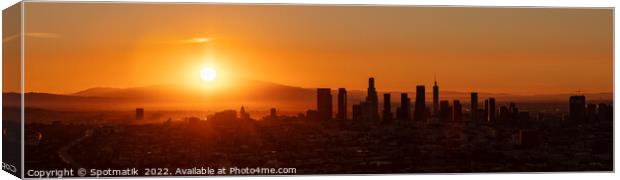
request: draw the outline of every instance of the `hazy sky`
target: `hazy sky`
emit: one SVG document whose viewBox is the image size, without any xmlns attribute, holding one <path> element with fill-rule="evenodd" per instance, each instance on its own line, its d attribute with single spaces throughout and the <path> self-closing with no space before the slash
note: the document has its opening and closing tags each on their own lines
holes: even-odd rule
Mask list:
<svg viewBox="0 0 620 180">
<path fill-rule="evenodd" d="M 130 87 L 169 83 L 199 83 L 199 70 L 206 66 L 215 67 L 221 80 L 235 76 L 309 88 L 322 87 L 358 89 L 365 89 L 368 76 L 375 76 L 378 90 L 415 90 L 415 85 L 424 84 L 430 88 L 435 74 L 442 90 L 493 92 L 520 94 L 587 92 L 613 92 L 612 9 L 508 8 L 326 6 L 163 4 L 114 4 L 26 3 L 25 26 L 26 91 L 69 93 L 93 87 Z"/>
</svg>

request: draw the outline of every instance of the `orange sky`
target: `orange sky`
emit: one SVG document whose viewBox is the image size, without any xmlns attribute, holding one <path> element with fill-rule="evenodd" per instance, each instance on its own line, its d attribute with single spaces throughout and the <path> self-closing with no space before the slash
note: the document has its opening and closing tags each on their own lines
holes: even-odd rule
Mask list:
<svg viewBox="0 0 620 180">
<path fill-rule="evenodd" d="M 437 76 L 442 90 L 492 92 L 517 94 L 570 93 L 579 90 L 587 92 L 613 92 L 612 9 L 506 8 L 326 6 L 276 5 L 135 4 L 88 3 L 84 4 L 31 2 L 25 4 L 25 31 L 26 91 L 70 93 L 93 87 L 130 87 L 169 83 L 198 83 L 198 71 L 205 66 L 214 66 L 218 72 L 218 78 L 237 76 L 308 88 L 322 87 L 358 89 L 365 89 L 368 76 L 375 76 L 379 90 L 413 91 L 418 84 L 432 86 L 433 76 Z M 209 38 L 207 42 L 198 43 L 194 38 Z"/>
</svg>

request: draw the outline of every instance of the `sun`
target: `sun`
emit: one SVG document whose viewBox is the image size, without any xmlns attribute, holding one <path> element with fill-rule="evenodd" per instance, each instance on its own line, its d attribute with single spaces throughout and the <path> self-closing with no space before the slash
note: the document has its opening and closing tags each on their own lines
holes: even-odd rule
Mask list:
<svg viewBox="0 0 620 180">
<path fill-rule="evenodd" d="M 215 69 L 213 68 L 203 68 L 200 72 L 200 77 L 203 81 L 207 81 L 208 82 L 212 81 L 216 79 L 217 73 Z"/>
</svg>

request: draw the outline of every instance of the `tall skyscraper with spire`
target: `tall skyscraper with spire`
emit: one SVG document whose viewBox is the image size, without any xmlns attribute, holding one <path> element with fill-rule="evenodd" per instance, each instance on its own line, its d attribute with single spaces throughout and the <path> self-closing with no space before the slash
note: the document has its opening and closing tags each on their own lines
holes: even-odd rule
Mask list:
<svg viewBox="0 0 620 180">
<path fill-rule="evenodd" d="M 434 81 L 433 92 L 433 114 L 435 117 L 438 113 L 439 109 L 439 86 L 438 88 L 436 77 Z"/>
<path fill-rule="evenodd" d="M 369 84 L 367 92 L 366 102 L 367 102 L 369 107 L 368 111 L 369 118 L 374 119 L 372 120 L 377 120 L 379 119 L 378 104 L 378 97 L 377 92 L 375 88 L 375 82 L 373 77 L 370 77 L 368 82 Z"/>
</svg>

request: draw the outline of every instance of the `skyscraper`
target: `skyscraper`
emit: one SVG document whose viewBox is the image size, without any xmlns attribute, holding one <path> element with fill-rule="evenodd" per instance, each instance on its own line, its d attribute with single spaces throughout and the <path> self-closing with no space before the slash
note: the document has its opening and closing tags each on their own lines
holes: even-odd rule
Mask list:
<svg viewBox="0 0 620 180">
<path fill-rule="evenodd" d="M 586 101 L 585 96 L 570 96 L 569 101 L 569 115 L 571 120 L 575 121 L 584 120 L 585 118 L 585 111 Z"/>
<path fill-rule="evenodd" d="M 440 106 L 438 117 L 441 121 L 445 121 L 449 120 L 449 114 L 452 113 L 449 105 L 449 101 L 447 100 L 443 100 L 439 102 Z"/>
<path fill-rule="evenodd" d="M 324 120 L 328 120 L 332 118 L 332 100 L 331 89 L 329 88 L 318 88 L 317 91 L 317 110 L 319 119 Z"/>
<path fill-rule="evenodd" d="M 597 119 L 600 121 L 611 121 L 613 118 L 613 106 L 608 104 L 600 103 L 597 108 Z"/>
<path fill-rule="evenodd" d="M 471 92 L 471 100 L 470 105 L 471 105 L 470 109 L 471 113 L 471 119 L 474 120 L 474 121 L 479 119 L 478 114 L 478 93 L 476 92 Z"/>
<path fill-rule="evenodd" d="M 436 116 L 439 110 L 439 90 L 436 79 L 434 82 L 433 91 L 433 115 L 435 115 Z"/>
<path fill-rule="evenodd" d="M 454 100 L 453 103 L 453 111 L 452 115 L 453 121 L 462 121 L 462 107 L 459 100 Z"/>
<path fill-rule="evenodd" d="M 369 110 L 367 109 L 369 114 L 368 115 L 370 119 L 377 120 L 379 119 L 378 108 L 378 97 L 377 92 L 375 88 L 375 82 L 373 77 L 370 77 L 368 81 L 369 85 L 368 85 L 366 101 L 367 101 Z"/>
<path fill-rule="evenodd" d="M 487 121 L 490 122 L 494 122 L 496 117 L 495 116 L 495 99 L 493 98 L 489 98 L 488 100 L 489 104 L 489 108 L 487 114 L 488 114 Z"/>
<path fill-rule="evenodd" d="M 425 86 L 423 85 L 419 85 L 417 86 L 416 87 L 416 97 L 414 113 L 414 120 L 419 121 L 426 120 L 426 115 L 425 96 Z"/>
<path fill-rule="evenodd" d="M 515 121 L 519 119 L 519 109 L 520 108 L 516 107 L 516 103 L 512 102 L 509 105 L 509 117 L 510 115 L 509 119 L 511 120 L 515 120 Z"/>
<path fill-rule="evenodd" d="M 367 101 L 364 101 L 359 103 L 361 112 L 360 116 L 361 115 L 359 119 L 365 121 L 375 120 L 373 114 L 373 108 L 371 104 Z"/>
<path fill-rule="evenodd" d="M 499 114 L 498 112 L 499 118 L 497 119 L 501 122 L 505 122 L 509 121 L 511 115 L 510 112 L 509 108 L 505 106 L 500 106 L 499 109 Z"/>
<path fill-rule="evenodd" d="M 347 118 L 347 93 L 345 88 L 339 88 L 338 93 L 338 104 L 337 119 L 342 120 L 346 120 Z"/>
<path fill-rule="evenodd" d="M 484 117 L 485 121 L 488 116 L 488 112 L 490 110 L 488 110 L 489 108 L 488 99 L 485 99 L 484 102 L 484 107 L 483 112 L 480 116 L 480 117 Z"/>
<path fill-rule="evenodd" d="M 384 121 L 389 121 L 393 119 L 393 116 L 391 110 L 391 94 L 389 93 L 384 93 L 383 110 L 382 117 Z"/>
<path fill-rule="evenodd" d="M 360 121 L 361 119 L 361 105 L 359 104 L 354 104 L 352 107 L 352 120 L 355 121 Z"/>
<path fill-rule="evenodd" d="M 401 97 L 400 102 L 401 104 L 397 111 L 397 119 L 402 120 L 409 120 L 411 119 L 410 112 L 410 98 L 409 98 L 407 93 L 401 93 Z"/>
</svg>

